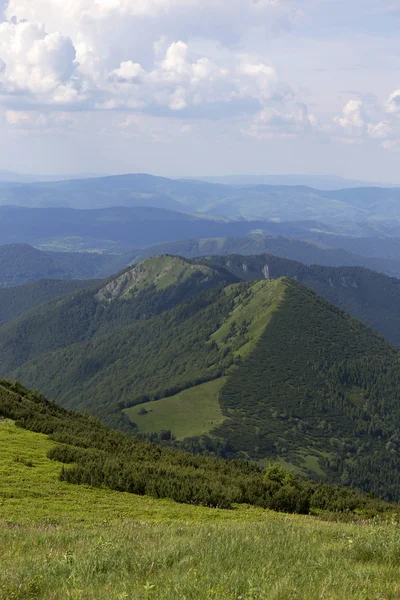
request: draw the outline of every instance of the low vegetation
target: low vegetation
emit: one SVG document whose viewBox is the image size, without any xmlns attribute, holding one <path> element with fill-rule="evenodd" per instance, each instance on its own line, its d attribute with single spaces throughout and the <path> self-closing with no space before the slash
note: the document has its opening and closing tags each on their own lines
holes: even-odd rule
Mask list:
<svg viewBox="0 0 400 600">
<path fill-rule="evenodd" d="M 105 487 L 77 486 L 59 480 L 61 464 L 45 456 L 53 447 L 63 447 L 46 435 L 18 427 L 11 420 L 3 419 L 0 423 L 0 597 L 5 600 L 57 600 L 61 598 L 80 600 L 163 600 L 217 598 L 223 600 L 307 600 L 312 597 L 330 600 L 378 598 L 385 600 L 396 600 L 399 594 L 398 567 L 400 556 L 400 536 L 397 511 L 393 506 L 369 521 L 357 511 L 324 515 L 324 521 L 317 517 L 290 515 L 248 506 L 235 506 L 233 510 L 214 509 L 113 491 Z M 67 413 L 32 394 L 2 382 L 0 393 L 0 415 L 12 410 L 34 429 L 51 425 L 50 415 L 58 421 L 58 433 L 70 431 L 68 420 L 77 425 L 86 421 L 88 432 L 95 424 L 92 420 Z M 338 517 L 350 522 L 338 522 Z"/>
</svg>

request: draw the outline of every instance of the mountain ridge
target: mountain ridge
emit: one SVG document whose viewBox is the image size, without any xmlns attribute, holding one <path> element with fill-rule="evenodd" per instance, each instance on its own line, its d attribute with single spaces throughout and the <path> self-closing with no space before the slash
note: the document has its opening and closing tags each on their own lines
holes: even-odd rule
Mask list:
<svg viewBox="0 0 400 600">
<path fill-rule="evenodd" d="M 170 431 L 164 439 L 165 420 L 154 432 L 155 438 L 198 452 L 208 452 L 230 458 L 245 458 L 261 462 L 272 458 L 282 460 L 304 476 L 348 484 L 392 498 L 399 497 L 400 483 L 397 450 L 400 438 L 397 424 L 400 419 L 400 352 L 381 336 L 288 276 L 258 281 L 241 281 L 234 275 L 208 264 L 214 276 L 212 281 L 201 267 L 197 276 L 180 280 L 182 263 L 191 268 L 191 263 L 175 257 L 158 257 L 143 267 L 150 275 L 146 285 L 125 296 L 117 294 L 116 301 L 96 300 L 95 296 L 105 283 L 74 294 L 52 308 L 47 304 L 2 329 L 0 352 L 3 374 L 16 379 L 53 397 L 67 408 L 91 413 L 110 425 L 131 433 L 139 433 L 148 413 L 146 406 L 154 413 L 153 423 L 157 425 L 158 408 L 170 398 Z M 184 436 L 174 442 L 174 418 L 183 410 L 192 411 L 192 436 Z M 165 264 L 179 265 L 172 282 L 157 291 L 154 281 L 165 272 Z M 44 315 L 47 328 L 53 332 L 47 341 L 43 326 Z M 206 409 L 196 411 L 196 405 L 203 397 Z M 214 411 L 219 405 L 223 419 Z"/>
</svg>

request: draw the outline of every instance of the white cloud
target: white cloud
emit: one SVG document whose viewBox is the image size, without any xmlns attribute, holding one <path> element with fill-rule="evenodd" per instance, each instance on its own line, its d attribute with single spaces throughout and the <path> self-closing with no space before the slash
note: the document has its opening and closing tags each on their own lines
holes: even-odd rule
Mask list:
<svg viewBox="0 0 400 600">
<path fill-rule="evenodd" d="M 144 41 L 156 40 L 165 35 L 169 42 L 178 39 L 187 40 L 194 36 L 218 40 L 223 43 L 229 44 L 237 41 L 248 28 L 254 27 L 269 31 L 288 26 L 298 17 L 303 0 L 232 0 L 228 3 L 224 0 L 10 0 L 6 11 L 7 19 L 15 16 L 19 19 L 38 20 L 45 23 L 52 30 L 58 30 L 71 36 L 75 39 L 79 36 L 96 45 L 98 52 L 102 46 L 105 55 L 121 55 L 121 32 L 127 47 L 139 49 Z"/>
<path fill-rule="evenodd" d="M 287 86 L 280 81 L 274 69 L 266 64 L 252 61 L 249 57 L 232 54 L 226 62 L 212 60 L 207 57 L 199 57 L 190 52 L 189 46 L 181 40 L 168 46 L 164 55 L 157 60 L 151 70 L 146 70 L 138 63 L 124 62 L 111 72 L 104 84 L 105 101 L 97 103 L 98 108 L 135 108 L 152 113 L 181 112 L 186 117 L 190 115 L 217 117 L 221 118 L 236 113 L 248 112 L 253 113 L 272 100 L 284 101 L 288 91 Z"/>
<path fill-rule="evenodd" d="M 20 111 L 6 110 L 4 116 L 6 122 L 14 132 L 28 132 L 37 131 L 50 133 L 61 132 L 68 130 L 74 125 L 74 121 L 69 114 L 61 112 L 49 112 L 45 114 L 34 111 Z"/>
<path fill-rule="evenodd" d="M 373 111 L 368 112 L 362 100 L 350 100 L 344 107 L 341 116 L 334 117 L 333 122 L 337 125 L 336 129 L 326 128 L 326 132 L 344 143 L 361 143 L 368 140 L 375 140 L 379 141 L 382 147 L 388 149 L 394 147 L 399 133 L 395 122 L 389 118 L 383 118 L 384 112 L 383 107 L 375 106 Z"/>
<path fill-rule="evenodd" d="M 48 34 L 42 24 L 34 22 L 2 22 L 0 26 L 0 94 L 17 96 L 17 101 L 25 100 L 29 102 L 32 96 L 45 103 L 63 103 L 65 99 L 69 102 L 77 96 L 77 87 L 74 78 L 77 68 L 75 48 L 70 38 L 63 36 L 58 32 Z"/>
<path fill-rule="evenodd" d="M 14 123 L 6 118 L 10 127 L 39 127 L 47 111 L 124 111 L 156 118 L 181 119 L 181 123 L 200 118 L 231 120 L 233 131 L 241 131 L 250 137 L 262 139 L 320 134 L 349 143 L 374 140 L 386 147 L 399 137 L 394 117 L 400 112 L 400 90 L 393 92 L 384 106 L 371 115 L 361 100 L 350 100 L 339 116 L 326 115 L 321 119 L 311 114 L 301 95 L 292 91 L 301 87 L 282 80 L 264 52 L 261 56 L 244 54 L 245 42 L 253 31 L 257 39 L 266 38 L 273 32 L 288 27 L 301 17 L 301 8 L 313 5 L 313 0 L 216 0 L 9 0 L 5 11 L 6 21 L 0 24 L 0 106 L 11 115 L 21 112 L 21 118 Z"/>
<path fill-rule="evenodd" d="M 333 118 L 334 122 L 338 124 L 342 128 L 344 133 L 350 137 L 356 137 L 363 135 L 367 132 L 368 125 L 367 121 L 368 121 L 363 103 L 361 100 L 350 100 L 344 107 L 342 116 Z"/>
<path fill-rule="evenodd" d="M 309 114 L 307 106 L 301 103 L 292 103 L 280 108 L 264 108 L 253 121 L 248 129 L 244 131 L 245 134 L 258 139 L 266 139 L 274 137 L 286 138 L 313 132 L 317 125 L 315 116 Z"/>
<path fill-rule="evenodd" d="M 391 113 L 400 113 L 400 89 L 399 89 L 395 91 L 389 96 L 389 97 L 386 103 L 386 107 L 388 112 Z"/>
</svg>

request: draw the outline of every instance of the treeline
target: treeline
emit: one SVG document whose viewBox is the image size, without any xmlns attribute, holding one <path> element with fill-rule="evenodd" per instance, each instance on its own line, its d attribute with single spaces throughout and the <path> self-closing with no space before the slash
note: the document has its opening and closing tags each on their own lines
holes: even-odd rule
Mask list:
<svg viewBox="0 0 400 600">
<path fill-rule="evenodd" d="M 2 380 L 0 384 L 0 416 L 16 420 L 18 425 L 30 430 L 47 434 L 55 441 L 61 443 L 49 451 L 49 457 L 64 464 L 60 474 L 61 480 L 76 484 L 84 484 L 98 487 L 105 486 L 115 490 L 139 494 L 145 494 L 158 498 L 170 498 L 178 502 L 230 509 L 237 503 L 243 503 L 279 511 L 305 513 L 322 511 L 348 515 L 354 514 L 368 518 L 380 514 L 398 513 L 400 508 L 349 489 L 303 481 L 287 472 L 278 464 L 274 464 L 264 471 L 254 465 L 239 461 L 225 461 L 210 457 L 193 455 L 177 450 L 165 448 L 140 440 L 127 437 L 120 432 L 110 430 L 93 418 L 67 411 L 46 400 L 40 395 L 27 390 L 17 383 L 12 383 Z"/>
</svg>

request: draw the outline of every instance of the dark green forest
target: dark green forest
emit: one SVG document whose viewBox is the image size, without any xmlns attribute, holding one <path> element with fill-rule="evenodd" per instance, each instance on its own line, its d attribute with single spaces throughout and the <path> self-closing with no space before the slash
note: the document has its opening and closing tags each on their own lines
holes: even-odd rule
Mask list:
<svg viewBox="0 0 400 600">
<path fill-rule="evenodd" d="M 58 297 L 64 296 L 76 290 L 87 288 L 91 283 L 92 285 L 96 282 L 89 282 L 86 280 L 71 280 L 41 279 L 40 281 L 29 283 L 19 286 L 0 289 L 0 326 L 12 321 L 23 315 L 30 310 Z"/>
</svg>

